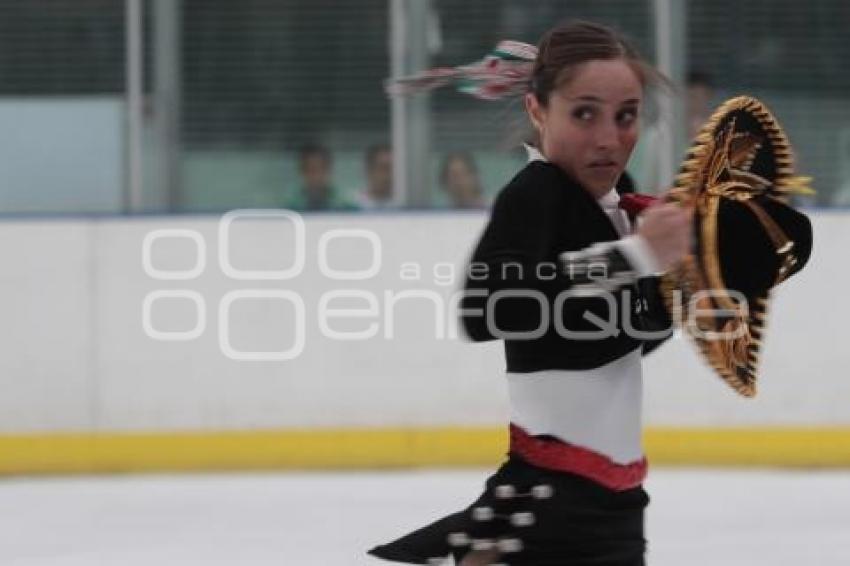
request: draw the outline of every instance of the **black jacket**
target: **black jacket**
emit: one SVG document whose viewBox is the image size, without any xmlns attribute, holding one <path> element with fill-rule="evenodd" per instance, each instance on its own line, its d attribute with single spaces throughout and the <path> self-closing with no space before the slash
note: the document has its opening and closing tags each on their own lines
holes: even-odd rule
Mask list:
<svg viewBox="0 0 850 566">
<path fill-rule="evenodd" d="M 586 369 L 598 367 L 616 359 L 639 347 L 648 352 L 668 337 L 648 341 L 625 329 L 648 330 L 669 328 L 669 318 L 661 302 L 656 277 L 634 280 L 603 297 L 574 296 L 578 279 L 574 273 L 566 273 L 560 257 L 561 252 L 582 250 L 596 243 L 616 240 L 620 237 L 609 218 L 592 196 L 555 165 L 540 160 L 528 163 L 499 194 L 493 206 L 490 220 L 473 254 L 466 272 L 465 296 L 461 302 L 461 320 L 467 335 L 475 341 L 505 338 L 507 371 L 528 372 L 546 369 Z M 508 333 L 524 332 L 528 336 L 518 337 Z"/>
</svg>

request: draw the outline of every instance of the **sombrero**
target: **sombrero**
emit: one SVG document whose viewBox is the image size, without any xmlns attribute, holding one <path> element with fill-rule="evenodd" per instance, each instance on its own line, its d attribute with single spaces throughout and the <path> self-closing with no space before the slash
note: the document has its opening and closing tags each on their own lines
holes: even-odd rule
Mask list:
<svg viewBox="0 0 850 566">
<path fill-rule="evenodd" d="M 768 109 L 755 98 L 742 96 L 728 100 L 719 107 L 696 136 L 668 198 L 693 211 L 694 243 L 690 255 L 661 277 L 661 291 L 671 316 L 691 337 L 704 357 L 722 379 L 743 396 L 754 397 L 771 289 L 801 269 L 809 259 L 812 243 L 811 224 L 806 216 L 789 205 L 791 193 L 812 193 L 808 185 L 810 179 L 795 175 L 791 146 L 780 125 Z"/>
</svg>

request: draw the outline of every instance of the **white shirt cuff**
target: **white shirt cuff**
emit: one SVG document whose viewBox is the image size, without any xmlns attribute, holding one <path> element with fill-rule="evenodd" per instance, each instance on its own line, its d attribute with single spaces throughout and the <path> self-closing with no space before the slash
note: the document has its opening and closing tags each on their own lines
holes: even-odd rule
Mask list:
<svg viewBox="0 0 850 566">
<path fill-rule="evenodd" d="M 638 277 L 646 277 L 659 274 L 661 270 L 657 260 L 652 250 L 644 238 L 636 233 L 616 241 L 616 245 L 626 258 L 635 271 Z"/>
</svg>

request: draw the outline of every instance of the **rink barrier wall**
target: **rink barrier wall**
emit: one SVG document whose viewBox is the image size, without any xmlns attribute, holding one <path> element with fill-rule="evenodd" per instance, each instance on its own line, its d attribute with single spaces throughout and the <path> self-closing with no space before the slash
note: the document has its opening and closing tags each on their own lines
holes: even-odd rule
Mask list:
<svg viewBox="0 0 850 566">
<path fill-rule="evenodd" d="M 0 474 L 42 474 L 185 471 L 341 469 L 351 470 L 408 467 L 463 467 L 496 466 L 503 458 L 507 449 L 507 431 L 500 428 L 440 428 L 428 429 L 223 432 L 218 433 L 29 435 L 0 437 Z M 750 428 L 740 429 L 679 429 L 649 428 L 644 435 L 644 446 L 651 466 L 787 467 L 825 468 L 850 466 L 850 428 Z"/>
<path fill-rule="evenodd" d="M 258 270 L 280 269 L 293 262 L 293 225 L 266 218 L 231 218 L 229 247 L 221 246 L 223 217 L 197 216 L 0 219 L 0 309 L 5 319 L 0 328 L 0 473 L 271 468 L 350 468 L 492 464 L 503 456 L 508 409 L 502 345 L 497 341 L 473 345 L 451 334 L 454 318 L 433 307 L 430 300 L 446 305 L 460 283 L 443 281 L 447 265 L 461 271 L 486 219 L 485 212 L 303 215 L 302 273 L 284 281 L 257 278 Z M 739 397 L 710 371 L 688 340 L 676 336 L 644 360 L 644 421 L 647 450 L 653 464 L 850 466 L 850 385 L 846 339 L 850 301 L 843 301 L 850 265 L 833 259 L 845 256 L 850 234 L 850 212 L 812 212 L 816 246 L 807 269 L 777 289 L 767 323 L 758 393 L 752 400 Z M 328 271 L 362 270 L 377 258 L 382 267 L 363 279 L 343 281 L 344 286 L 375 301 L 377 337 L 349 343 L 327 338 L 315 316 L 323 299 L 341 287 L 324 274 Z M 233 353 L 278 350 L 292 343 L 293 335 L 304 340 L 303 352 L 292 360 L 235 360 Z M 307 315 L 303 328 L 293 327 L 284 294 L 302 297 Z M 423 268 L 420 280 L 402 280 L 400 265 L 413 261 Z M 416 289 L 429 299 L 401 300 L 390 317 L 391 298 Z M 360 236 L 330 241 L 327 236 L 353 230 Z M 365 233 L 380 240 L 380 253 L 375 253 Z M 436 337 L 435 326 L 448 335 Z"/>
</svg>

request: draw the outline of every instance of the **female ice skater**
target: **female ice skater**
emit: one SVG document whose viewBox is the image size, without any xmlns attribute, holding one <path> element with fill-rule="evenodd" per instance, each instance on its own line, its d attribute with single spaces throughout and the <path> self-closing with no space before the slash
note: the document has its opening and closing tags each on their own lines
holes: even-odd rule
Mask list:
<svg viewBox="0 0 850 566">
<path fill-rule="evenodd" d="M 687 206 L 669 203 L 649 206 L 636 218 L 637 208 L 624 211 L 617 185 L 638 137 L 640 119 L 648 91 L 667 82 L 616 31 L 595 23 L 571 22 L 548 31 L 536 47 L 504 41 L 490 57 L 473 66 L 435 70 L 395 86 L 401 92 L 454 84 L 487 99 L 519 94 L 538 137 L 528 148 L 528 163 L 500 192 L 468 268 L 461 317 L 467 335 L 474 341 L 504 339 L 510 409 L 510 446 L 506 461 L 486 482 L 484 493 L 466 508 L 392 542 L 372 549 L 370 554 L 387 560 L 418 564 L 441 564 L 450 556 L 462 566 L 503 564 L 537 566 L 641 566 L 645 556 L 644 511 L 649 499 L 643 487 L 648 465 L 641 445 L 642 356 L 668 337 L 670 320 L 660 296 L 657 275 L 678 262 L 691 250 L 692 217 Z"/>
<path fill-rule="evenodd" d="M 537 143 L 529 147 L 529 162 L 498 195 L 488 224 L 470 262 L 463 321 L 467 334 L 475 341 L 504 338 L 511 414 L 508 461 L 486 482 L 486 492 L 469 508 L 370 552 L 375 556 L 402 562 L 423 563 L 453 554 L 459 565 L 493 564 L 635 566 L 644 562 L 643 512 L 649 500 L 642 486 L 646 465 L 641 445 L 641 354 L 645 343 L 623 331 L 624 322 L 637 329 L 648 304 L 633 285 L 640 276 L 653 276 L 687 251 L 689 218 L 677 205 L 654 206 L 645 213 L 638 230 L 619 206 L 615 188 L 638 138 L 640 116 L 648 89 L 665 81 L 618 33 L 601 25 L 576 21 L 548 31 L 535 50 L 515 43 L 502 44 L 491 66 L 512 65 L 517 74 L 477 82 L 495 98 L 521 90 L 527 112 L 537 134 Z M 607 298 L 562 295 L 590 279 L 594 269 L 613 285 Z M 585 313 L 615 322 L 608 335 L 583 317 Z M 573 273 L 565 273 L 563 252 L 581 252 L 570 257 Z M 487 298 L 502 294 L 487 317 Z M 554 308 L 559 317 L 544 315 Z M 632 291 L 623 303 L 625 289 Z"/>
</svg>

